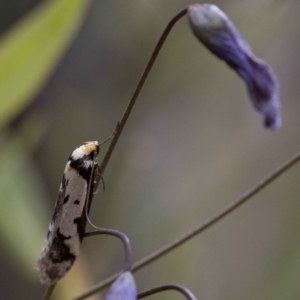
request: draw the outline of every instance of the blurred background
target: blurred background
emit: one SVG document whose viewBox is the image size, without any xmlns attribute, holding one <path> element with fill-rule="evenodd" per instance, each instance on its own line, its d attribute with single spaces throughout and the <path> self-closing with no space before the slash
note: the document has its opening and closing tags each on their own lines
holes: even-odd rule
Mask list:
<svg viewBox="0 0 300 300">
<path fill-rule="evenodd" d="M 131 240 L 135 262 L 183 234 L 208 218 L 257 183 L 300 149 L 299 52 L 300 2 L 272 0 L 213 0 L 235 23 L 251 46 L 255 54 L 268 62 L 276 72 L 281 88 L 283 128 L 276 132 L 269 131 L 262 126 L 262 118 L 250 105 L 244 84 L 235 73 L 198 43 L 190 31 L 186 18 L 181 19 L 175 26 L 156 62 L 105 172 L 106 191 L 95 195 L 90 217 L 95 225 L 122 230 Z M 172 0 L 93 1 L 81 0 L 0 0 L 0 7 L 0 190 L 0 296 L 6 299 L 41 299 L 45 289 L 39 282 L 35 266 L 46 235 L 64 168 L 70 153 L 85 141 L 106 139 L 112 133 L 126 106 L 157 41 L 165 26 L 175 13 L 194 1 Z M 300 299 L 300 187 L 300 165 L 294 167 L 246 204 L 202 234 L 154 263 L 135 273 L 138 291 L 174 281 L 187 287 L 201 300 Z M 70 273 L 57 286 L 52 299 L 68 299 L 82 293 L 89 287 L 121 269 L 124 258 L 121 243 L 113 238 L 103 236 L 85 239 L 79 258 Z M 181 295 L 170 291 L 150 297 L 153 299 L 183 299 Z M 104 299 L 104 290 L 92 299 Z M 102 159 L 107 146 L 103 146 L 98 161 Z"/>
</svg>

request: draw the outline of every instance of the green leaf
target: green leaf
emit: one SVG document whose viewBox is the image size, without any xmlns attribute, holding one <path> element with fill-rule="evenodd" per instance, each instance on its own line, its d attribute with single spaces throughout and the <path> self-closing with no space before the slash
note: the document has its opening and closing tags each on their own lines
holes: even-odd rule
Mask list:
<svg viewBox="0 0 300 300">
<path fill-rule="evenodd" d="M 45 209 L 42 200 L 46 198 L 45 188 L 38 170 L 30 159 L 30 154 L 39 142 L 45 130 L 45 124 L 39 123 L 35 123 L 35 130 L 31 130 L 31 136 L 26 135 L 26 143 L 24 143 L 25 137 L 24 133 L 20 132 L 10 139 L 1 138 L 0 159 L 1 164 L 0 171 L 0 188 L 1 192 L 0 203 L 0 224 L 1 248 L 11 263 L 22 273 L 37 280 L 37 273 L 33 269 L 36 264 L 37 258 L 47 231 L 47 225 Z"/>
<path fill-rule="evenodd" d="M 0 41 L 0 127 L 2 127 L 25 108 L 45 83 L 51 73 L 55 68 L 78 29 L 82 21 L 90 1 L 88 0 L 49 0 L 44 2 L 19 22 L 9 31 L 4 35 Z"/>
</svg>

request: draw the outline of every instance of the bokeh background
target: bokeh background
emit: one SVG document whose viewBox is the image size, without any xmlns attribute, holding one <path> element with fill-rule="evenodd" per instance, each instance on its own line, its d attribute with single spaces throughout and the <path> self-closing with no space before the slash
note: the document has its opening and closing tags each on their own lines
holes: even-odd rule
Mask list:
<svg viewBox="0 0 300 300">
<path fill-rule="evenodd" d="M 235 23 L 251 46 L 255 54 L 268 62 L 276 72 L 281 88 L 283 127 L 277 133 L 263 129 L 261 116 L 251 108 L 244 85 L 236 74 L 199 44 L 190 31 L 185 17 L 178 22 L 163 48 L 140 96 L 105 173 L 106 191 L 98 193 L 94 198 L 91 214 L 92 221 L 99 226 L 119 229 L 128 235 L 132 244 L 135 261 L 168 243 L 205 220 L 250 188 L 300 149 L 299 52 L 300 2 L 273 0 L 213 0 Z M 126 106 L 158 38 L 171 17 L 185 6 L 195 2 L 179 0 L 76 1 L 0 0 L 0 101 L 12 103 L 14 108 L 0 112 L 1 126 L 0 179 L 0 296 L 4 299 L 41 299 L 45 289 L 40 283 L 34 267 L 43 243 L 52 214 L 63 170 L 70 152 L 85 141 L 94 140 L 102 141 L 112 133 Z M 165 283 L 174 282 L 187 286 L 201 300 L 300 299 L 300 188 L 299 184 L 300 166 L 295 166 L 249 202 L 210 229 L 154 263 L 135 273 L 138 291 Z M 101 280 L 121 269 L 124 260 L 121 243 L 113 238 L 101 236 L 86 240 L 74 268 L 57 286 L 53 298 L 68 299 L 77 295 Z M 29 37 L 24 32 L 30 22 L 41 28 L 37 20 L 64 2 L 69 2 L 56 20 L 37 36 Z M 5 52 L 11 36 L 20 43 L 13 58 L 13 67 L 6 69 L 1 55 L 14 55 L 13 50 Z M 23 77 L 17 77 L 26 53 L 31 53 L 43 38 L 47 40 L 23 69 Z M 150 299 L 184 299 L 174 292 L 165 292 Z M 58 26 L 63 18 L 73 20 L 66 33 Z M 22 92 L 18 97 L 10 98 L 11 92 L 18 91 Z M 72 17 L 67 5 L 77 7 Z M 92 299 L 104 299 L 104 291 Z M 104 145 L 98 161 L 106 151 Z M 5 80 L 10 77 L 11 86 Z M 60 38 L 61 44 L 54 47 Z"/>
</svg>

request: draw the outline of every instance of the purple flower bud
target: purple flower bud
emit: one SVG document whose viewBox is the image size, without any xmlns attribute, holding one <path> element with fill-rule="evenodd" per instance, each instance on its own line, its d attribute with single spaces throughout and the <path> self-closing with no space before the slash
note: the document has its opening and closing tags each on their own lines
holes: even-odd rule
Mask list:
<svg viewBox="0 0 300 300">
<path fill-rule="evenodd" d="M 230 67 L 236 71 L 241 78 L 245 81 L 252 104 L 257 110 L 263 114 L 265 126 L 275 130 L 281 127 L 281 117 L 279 95 L 279 87 L 273 70 L 263 61 L 254 56 L 249 46 L 245 41 L 240 33 L 231 21 L 217 6 L 208 4 L 197 4 L 188 6 L 188 17 L 191 28 L 197 38 L 215 55 L 226 62 Z"/>
<path fill-rule="evenodd" d="M 106 296 L 105 300 L 136 300 L 137 298 L 137 291 L 134 278 L 131 272 L 124 272 L 124 273 L 119 276 L 119 277 L 113 284 L 110 288 Z"/>
</svg>

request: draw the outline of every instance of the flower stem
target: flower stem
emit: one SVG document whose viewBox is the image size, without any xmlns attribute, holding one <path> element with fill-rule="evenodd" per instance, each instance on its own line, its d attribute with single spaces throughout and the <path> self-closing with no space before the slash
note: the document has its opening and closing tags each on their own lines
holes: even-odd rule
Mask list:
<svg viewBox="0 0 300 300">
<path fill-rule="evenodd" d="M 118 122 L 112 139 L 108 149 L 104 157 L 100 167 L 102 175 L 112 154 L 120 136 L 124 128 L 137 99 L 151 70 L 162 47 L 165 41 L 173 27 L 179 19 L 183 17 L 187 12 L 187 8 L 184 8 L 173 17 L 167 25 L 157 43 L 150 58 L 142 75 L 135 89 L 133 94 L 123 115 L 121 121 Z"/>
</svg>

